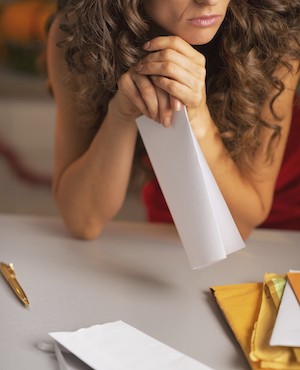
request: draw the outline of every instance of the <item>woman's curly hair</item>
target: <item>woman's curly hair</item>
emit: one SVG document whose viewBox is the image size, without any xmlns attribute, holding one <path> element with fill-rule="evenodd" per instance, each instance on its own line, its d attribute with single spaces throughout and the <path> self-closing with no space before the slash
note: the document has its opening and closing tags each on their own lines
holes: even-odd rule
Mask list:
<svg viewBox="0 0 300 370">
<path fill-rule="evenodd" d="M 274 111 L 274 102 L 286 87 L 277 77 L 275 72 L 284 67 L 288 73 L 292 71 L 291 60 L 300 60 L 300 0 L 231 0 L 226 17 L 217 37 L 219 41 L 215 55 L 207 54 L 207 104 L 225 145 L 234 160 L 244 157 L 250 163 L 259 146 L 259 138 L 262 127 L 269 127 L 273 132 L 266 155 L 266 161 L 271 159 L 275 141 L 280 135 L 280 127 L 281 113 Z M 66 51 L 66 60 L 71 72 L 77 75 L 81 83 L 78 95 L 81 108 L 88 107 L 88 111 L 93 113 L 95 123 L 104 114 L 109 100 L 117 90 L 117 82 L 121 74 L 137 63 L 144 54 L 142 46 L 147 39 L 149 21 L 143 11 L 142 0 L 58 0 L 58 11 L 61 15 L 61 27 L 66 36 L 62 44 Z M 271 124 L 262 120 L 261 115 L 262 106 L 269 98 L 271 94 L 270 109 L 278 124 Z"/>
</svg>

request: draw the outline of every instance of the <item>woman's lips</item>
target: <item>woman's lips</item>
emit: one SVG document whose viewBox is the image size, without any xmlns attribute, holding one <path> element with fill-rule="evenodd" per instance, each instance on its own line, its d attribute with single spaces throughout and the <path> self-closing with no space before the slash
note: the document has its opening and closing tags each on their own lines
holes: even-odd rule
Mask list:
<svg viewBox="0 0 300 370">
<path fill-rule="evenodd" d="M 202 16 L 194 18 L 188 20 L 188 22 L 194 26 L 202 28 L 210 27 L 216 24 L 219 20 L 220 16 L 218 15 L 212 15 L 208 16 Z"/>
</svg>

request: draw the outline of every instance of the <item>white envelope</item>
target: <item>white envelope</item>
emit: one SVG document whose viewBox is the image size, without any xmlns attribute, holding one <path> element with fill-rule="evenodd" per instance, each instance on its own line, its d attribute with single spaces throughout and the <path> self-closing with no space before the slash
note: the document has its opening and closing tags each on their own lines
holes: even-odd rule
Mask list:
<svg viewBox="0 0 300 370">
<path fill-rule="evenodd" d="M 204 267 L 225 258 L 229 254 L 245 247 L 244 242 L 237 228 L 225 201 L 215 180 L 191 128 L 185 107 L 179 112 L 174 113 L 171 126 L 167 128 L 144 116 L 137 119 L 137 125 L 155 173 L 165 198 L 191 265 L 193 269 Z"/>
<path fill-rule="evenodd" d="M 167 370 L 212 370 L 212 369 L 166 345 L 138 330 L 122 321 L 118 321 L 100 325 L 96 325 L 73 332 L 63 332 L 49 333 L 52 338 L 92 368 L 96 370 L 156 370 L 160 369 Z"/>
<path fill-rule="evenodd" d="M 270 346 L 281 346 L 300 347 L 300 306 L 292 288 L 289 282 L 287 280 L 284 290 L 275 323 L 272 333 L 270 341 Z"/>
</svg>

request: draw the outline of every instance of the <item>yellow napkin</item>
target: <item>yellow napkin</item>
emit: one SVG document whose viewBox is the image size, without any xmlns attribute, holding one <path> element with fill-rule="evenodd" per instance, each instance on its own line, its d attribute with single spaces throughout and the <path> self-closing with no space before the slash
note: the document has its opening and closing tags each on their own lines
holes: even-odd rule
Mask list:
<svg viewBox="0 0 300 370">
<path fill-rule="evenodd" d="M 268 369 L 300 370 L 300 363 L 297 362 L 297 349 L 286 347 L 269 347 L 269 337 L 271 333 L 280 301 L 280 285 L 282 292 L 283 277 L 275 274 L 267 274 L 264 283 L 252 283 L 221 286 L 214 286 L 211 288 L 218 303 L 225 317 L 249 362 L 250 365 L 253 370 Z"/>
<path fill-rule="evenodd" d="M 251 338 L 254 324 L 257 319 L 260 307 L 262 290 L 263 283 L 249 283 L 245 284 L 240 284 L 221 286 L 214 286 L 211 288 L 213 292 L 217 302 L 234 334 L 251 366 L 253 370 L 259 370 L 260 368 L 258 363 L 252 362 L 249 356 L 251 343 Z"/>
</svg>

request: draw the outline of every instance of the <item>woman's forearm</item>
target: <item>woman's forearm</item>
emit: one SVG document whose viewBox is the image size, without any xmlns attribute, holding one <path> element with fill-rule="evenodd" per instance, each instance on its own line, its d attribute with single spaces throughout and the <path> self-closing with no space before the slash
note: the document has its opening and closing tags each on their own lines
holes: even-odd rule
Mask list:
<svg viewBox="0 0 300 370">
<path fill-rule="evenodd" d="M 88 149 L 82 156 L 68 166 L 54 182 L 54 191 L 58 206 L 67 226 L 76 237 L 87 239 L 93 239 L 99 235 L 106 222 L 112 219 L 119 210 L 125 197 L 130 176 L 133 157 L 137 133 L 137 129 L 134 121 L 128 122 L 122 122 L 109 110 L 99 130 Z"/>
</svg>

